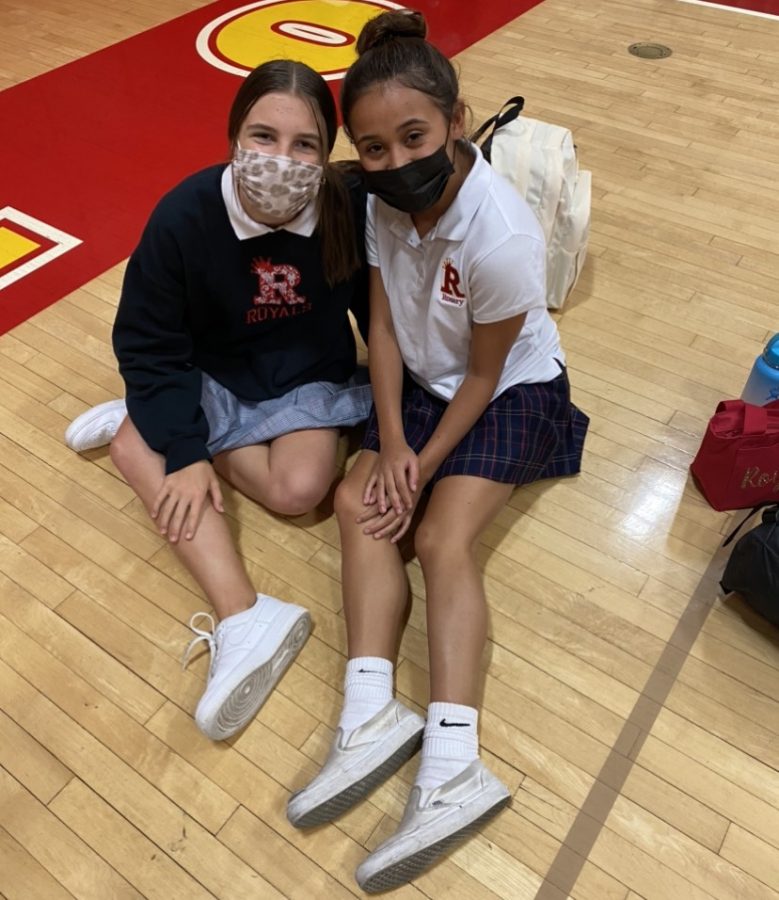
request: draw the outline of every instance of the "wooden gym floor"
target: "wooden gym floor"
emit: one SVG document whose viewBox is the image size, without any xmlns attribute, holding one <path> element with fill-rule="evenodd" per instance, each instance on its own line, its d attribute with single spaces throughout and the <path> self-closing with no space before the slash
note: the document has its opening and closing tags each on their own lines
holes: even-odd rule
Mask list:
<svg viewBox="0 0 779 900">
<path fill-rule="evenodd" d="M 733 518 L 710 510 L 690 484 L 686 470 L 717 400 L 738 396 L 753 358 L 779 325 L 779 21 L 668 0 L 548 0 L 458 56 L 464 90 L 478 122 L 512 93 L 525 94 L 527 114 L 571 126 L 595 187 L 588 266 L 560 321 L 577 402 L 593 417 L 581 476 L 521 489 L 488 532 L 481 550 L 491 611 L 481 736 L 485 759 L 513 790 L 513 805 L 477 837 L 398 897 L 614 900 L 760 900 L 779 897 L 779 644 L 776 631 L 715 589 L 724 558 L 715 553 Z M 79 459 L 62 444 L 63 428 L 82 409 L 121 393 L 108 338 L 123 270 L 120 264 L 0 339 L 0 891 L 6 898 L 336 898 L 360 895 L 352 875 L 361 858 L 390 831 L 401 810 L 414 763 L 337 824 L 300 835 L 283 814 L 287 795 L 315 772 L 337 717 L 344 661 L 337 529 L 330 515 L 283 521 L 231 491 L 227 500 L 244 556 L 259 588 L 310 607 L 316 633 L 254 723 L 233 743 L 216 746 L 199 736 L 190 718 L 205 679 L 205 657 L 182 673 L 179 663 L 189 617 L 203 602 L 102 450 Z M 0 0 L 0 86 L 7 87 L 200 6 L 186 0 L 124 3 L 118 0 Z M 397 688 L 410 703 L 424 706 L 427 692 L 423 594 L 419 567 L 411 563 L 415 608 L 401 651 Z M 674 55 L 661 62 L 637 60 L 625 48 L 640 39 L 666 43 Z M 30 123 L 30 151 L 57 143 L 38 123 Z"/>
</svg>

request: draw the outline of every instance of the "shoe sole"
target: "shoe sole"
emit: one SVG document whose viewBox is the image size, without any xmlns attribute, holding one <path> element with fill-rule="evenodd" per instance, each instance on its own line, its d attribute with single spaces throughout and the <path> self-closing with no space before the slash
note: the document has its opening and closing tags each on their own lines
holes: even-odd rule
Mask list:
<svg viewBox="0 0 779 900">
<path fill-rule="evenodd" d="M 243 679 L 224 701 L 208 734 L 213 740 L 222 740 L 242 729 L 259 710 L 299 652 L 311 632 L 311 616 L 306 612 L 297 619 L 273 656 Z"/>
<path fill-rule="evenodd" d="M 99 412 L 87 411 L 70 423 L 65 432 L 64 439 L 67 447 L 79 453 L 87 452 L 110 444 L 118 429 L 118 425 L 109 432 L 101 431 L 99 437 L 82 443 L 82 435 L 93 429 L 95 421 L 99 421 L 107 415 L 101 408 Z M 99 408 L 104 407 L 101 403 Z"/>
<path fill-rule="evenodd" d="M 368 878 L 359 886 L 367 893 L 379 893 L 398 887 L 411 881 L 428 868 L 441 856 L 453 847 L 479 831 L 484 825 L 508 805 L 511 798 L 507 796 L 496 803 L 476 819 L 452 834 L 381 870 Z"/>
<path fill-rule="evenodd" d="M 115 432 L 107 434 L 101 433 L 100 436 L 89 441 L 82 442 L 82 434 L 89 429 L 83 427 L 74 433 L 65 432 L 65 443 L 68 448 L 78 453 L 83 453 L 109 445 L 115 436 Z"/>
<path fill-rule="evenodd" d="M 330 822 L 354 806 L 397 771 L 403 764 L 415 754 L 421 745 L 424 726 L 389 757 L 368 774 L 339 793 L 291 822 L 296 828 L 309 828 Z"/>
</svg>

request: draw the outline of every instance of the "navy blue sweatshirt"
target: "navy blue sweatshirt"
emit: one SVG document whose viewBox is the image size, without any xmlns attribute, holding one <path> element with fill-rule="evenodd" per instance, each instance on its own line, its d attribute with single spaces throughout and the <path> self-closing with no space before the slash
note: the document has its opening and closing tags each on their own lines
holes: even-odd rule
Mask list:
<svg viewBox="0 0 779 900">
<path fill-rule="evenodd" d="M 363 335 L 367 336 L 367 269 L 365 265 L 348 281 L 329 288 L 322 269 L 320 241 L 316 231 L 309 238 L 280 229 L 240 241 L 230 222 L 221 191 L 222 164 L 192 175 L 163 197 L 152 214 L 138 246 L 128 262 L 113 332 L 113 345 L 125 383 L 128 414 L 148 446 L 166 457 L 166 473 L 207 458 L 208 424 L 200 404 L 202 370 L 240 398 L 254 401 L 275 398 L 302 384 L 317 381 L 344 382 L 356 368 L 356 346 L 346 311 L 353 310 Z M 364 263 L 365 190 L 357 177 L 349 176 L 358 246 Z"/>
</svg>

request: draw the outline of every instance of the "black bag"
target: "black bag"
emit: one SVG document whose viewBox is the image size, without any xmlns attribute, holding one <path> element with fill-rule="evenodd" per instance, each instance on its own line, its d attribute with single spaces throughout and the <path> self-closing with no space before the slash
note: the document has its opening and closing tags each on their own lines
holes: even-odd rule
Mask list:
<svg viewBox="0 0 779 900">
<path fill-rule="evenodd" d="M 779 626 L 779 504 L 764 509 L 761 524 L 744 534 L 736 543 L 727 564 L 720 583 L 724 593 L 737 592 L 757 612 L 775 624 Z M 746 518 L 727 540 L 723 546 L 730 542 L 744 523 Z"/>
</svg>

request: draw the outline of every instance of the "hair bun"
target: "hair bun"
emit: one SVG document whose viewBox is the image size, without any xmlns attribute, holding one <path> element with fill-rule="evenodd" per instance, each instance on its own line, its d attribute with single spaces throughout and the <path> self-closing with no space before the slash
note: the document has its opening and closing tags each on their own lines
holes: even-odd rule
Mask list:
<svg viewBox="0 0 779 900">
<path fill-rule="evenodd" d="M 401 38 L 416 38 L 425 39 L 427 32 L 427 26 L 423 15 L 419 12 L 411 10 L 387 11 L 368 21 L 363 28 L 358 38 L 356 47 L 358 56 L 391 40 Z"/>
</svg>

